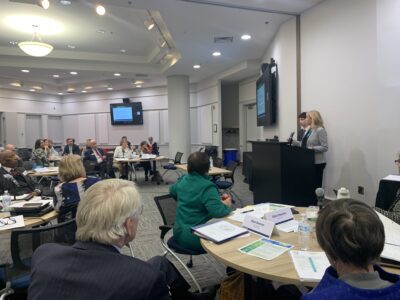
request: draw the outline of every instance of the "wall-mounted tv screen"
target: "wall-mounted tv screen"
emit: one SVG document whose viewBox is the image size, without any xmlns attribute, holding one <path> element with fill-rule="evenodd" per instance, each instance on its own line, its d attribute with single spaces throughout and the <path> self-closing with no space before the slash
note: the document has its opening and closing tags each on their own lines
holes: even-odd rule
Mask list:
<svg viewBox="0 0 400 300">
<path fill-rule="evenodd" d="M 275 63 L 271 64 L 264 64 L 267 65 L 264 72 L 256 82 L 256 96 L 257 118 L 257 126 L 267 126 L 272 125 L 276 123 L 277 115 L 277 105 L 276 88 L 277 78 L 276 80 L 277 72 L 277 68 Z"/>
<path fill-rule="evenodd" d="M 110 104 L 111 121 L 112 125 L 143 125 L 143 119 L 142 102 L 134 102 L 132 103 Z"/>
</svg>

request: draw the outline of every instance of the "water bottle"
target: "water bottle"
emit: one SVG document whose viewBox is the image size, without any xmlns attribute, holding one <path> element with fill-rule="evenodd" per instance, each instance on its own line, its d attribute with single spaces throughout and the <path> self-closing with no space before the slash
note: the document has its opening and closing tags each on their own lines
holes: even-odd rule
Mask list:
<svg viewBox="0 0 400 300">
<path fill-rule="evenodd" d="M 210 155 L 209 162 L 210 160 L 210 168 L 214 167 L 213 166 L 213 159 Z"/>
<path fill-rule="evenodd" d="M 6 190 L 3 195 L 2 198 L 3 211 L 7 212 L 10 211 L 10 207 L 12 198 L 8 192 L 7 190 Z"/>
<path fill-rule="evenodd" d="M 301 250 L 308 250 L 309 248 L 311 232 L 311 227 L 307 220 L 307 216 L 304 214 L 302 214 L 302 221 L 300 221 L 298 228 L 298 238 L 299 246 Z"/>
</svg>

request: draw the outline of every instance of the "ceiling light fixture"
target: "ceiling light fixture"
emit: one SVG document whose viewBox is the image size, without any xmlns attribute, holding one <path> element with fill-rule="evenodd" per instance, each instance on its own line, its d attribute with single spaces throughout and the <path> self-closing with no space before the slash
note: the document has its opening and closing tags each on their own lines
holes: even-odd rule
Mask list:
<svg viewBox="0 0 400 300">
<path fill-rule="evenodd" d="M 40 86 L 32 86 L 33 89 L 37 90 L 41 90 L 44 89 Z"/>
<path fill-rule="evenodd" d="M 49 8 L 50 4 L 49 0 L 39 0 L 39 7 L 40 5 L 43 9 L 47 10 Z"/>
<path fill-rule="evenodd" d="M 14 81 L 9 84 L 11 86 L 18 87 L 22 87 L 23 86 L 22 82 L 18 81 Z"/>
<path fill-rule="evenodd" d="M 85 90 L 80 91 L 83 93 L 87 93 L 87 91 Z"/>
<path fill-rule="evenodd" d="M 242 40 L 250 40 L 251 39 L 251 35 L 247 34 L 243 34 L 241 37 Z"/>
<path fill-rule="evenodd" d="M 24 69 L 20 71 L 24 73 L 29 73 L 30 71 L 31 70 Z"/>
<path fill-rule="evenodd" d="M 75 71 L 71 71 L 70 74 L 73 75 L 77 75 L 79 73 Z"/>
<path fill-rule="evenodd" d="M 52 76 L 52 77 L 57 78 L 61 77 L 59 76 L 61 75 L 55 74 L 53 75 Z"/>
<path fill-rule="evenodd" d="M 83 89 L 89 90 L 93 88 L 92 86 L 87 86 Z"/>
<path fill-rule="evenodd" d="M 30 92 L 35 92 L 35 89 L 29 89 Z"/>
<path fill-rule="evenodd" d="M 153 19 L 148 19 L 144 21 L 144 25 L 147 29 L 148 30 L 150 31 L 151 30 L 155 27 L 155 23 Z"/>
<path fill-rule="evenodd" d="M 60 0 L 60 2 L 61 4 L 66 6 L 67 5 L 71 5 L 71 1 L 67 0 Z"/>
<path fill-rule="evenodd" d="M 167 45 L 167 43 L 164 38 L 162 38 L 162 37 L 158 39 L 158 41 L 160 48 L 162 48 Z"/>
<path fill-rule="evenodd" d="M 107 90 L 113 90 L 113 88 L 112 87 L 108 87 Z"/>
<path fill-rule="evenodd" d="M 196 65 L 193 65 L 194 70 L 195 69 L 199 69 L 201 66 L 198 64 L 194 64 Z"/>
<path fill-rule="evenodd" d="M 120 52 L 122 53 L 126 53 L 126 50 L 125 49 L 121 49 Z"/>
<path fill-rule="evenodd" d="M 9 43 L 12 45 L 16 45 L 19 43 L 16 41 L 10 41 Z"/>
<path fill-rule="evenodd" d="M 77 47 L 74 45 L 68 45 L 66 46 L 70 49 L 74 49 Z"/>
<path fill-rule="evenodd" d="M 114 73 L 113 75 L 117 77 L 121 76 L 121 74 L 119 73 Z"/>
<path fill-rule="evenodd" d="M 211 54 L 216 57 L 217 57 L 221 55 L 221 52 L 217 51 L 216 51 Z"/>
<path fill-rule="evenodd" d="M 101 5 L 97 5 L 96 8 L 96 13 L 101 16 L 102 16 L 104 15 L 106 11 L 105 7 Z"/>
<path fill-rule="evenodd" d="M 59 92 L 58 95 L 63 95 L 63 93 L 61 92 Z"/>
<path fill-rule="evenodd" d="M 31 56 L 37 57 L 41 57 L 46 56 L 53 50 L 53 46 L 49 44 L 45 43 L 42 42 L 38 32 L 38 27 L 37 25 L 33 25 L 33 36 L 32 41 L 30 41 L 20 42 L 18 45 L 21 50 L 25 53 Z M 39 41 L 35 41 L 36 38 Z"/>
<path fill-rule="evenodd" d="M 143 86 L 141 85 L 136 85 L 136 88 L 141 88 Z"/>
<path fill-rule="evenodd" d="M 144 81 L 138 80 L 137 80 L 133 83 L 136 85 L 140 85 L 144 83 Z"/>
</svg>

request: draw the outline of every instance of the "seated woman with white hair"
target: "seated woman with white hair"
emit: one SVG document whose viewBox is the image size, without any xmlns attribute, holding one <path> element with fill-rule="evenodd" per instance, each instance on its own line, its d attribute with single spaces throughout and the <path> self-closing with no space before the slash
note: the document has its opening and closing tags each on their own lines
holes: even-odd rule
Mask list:
<svg viewBox="0 0 400 300">
<path fill-rule="evenodd" d="M 304 300 L 319 299 L 400 299 L 400 276 L 386 272 L 377 264 L 385 242 L 385 234 L 383 225 L 375 211 L 366 204 L 358 200 L 346 199 L 339 199 L 331 202 L 321 210 L 316 225 L 316 234 L 319 245 L 325 252 L 331 264 L 318 285 L 313 291 L 303 296 Z"/>
</svg>

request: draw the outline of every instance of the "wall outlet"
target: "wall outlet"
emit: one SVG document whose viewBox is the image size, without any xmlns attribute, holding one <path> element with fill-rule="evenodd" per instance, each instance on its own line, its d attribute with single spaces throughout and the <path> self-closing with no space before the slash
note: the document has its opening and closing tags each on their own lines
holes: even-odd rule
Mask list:
<svg viewBox="0 0 400 300">
<path fill-rule="evenodd" d="M 363 195 L 364 195 L 364 187 L 362 186 L 358 186 L 358 194 Z"/>
</svg>

